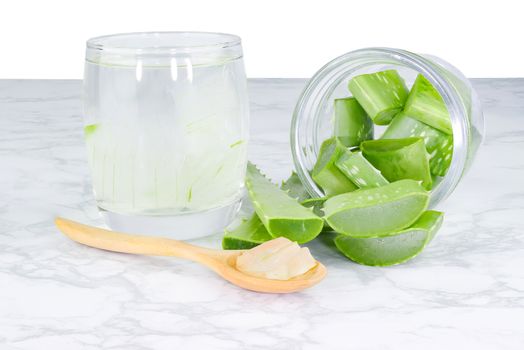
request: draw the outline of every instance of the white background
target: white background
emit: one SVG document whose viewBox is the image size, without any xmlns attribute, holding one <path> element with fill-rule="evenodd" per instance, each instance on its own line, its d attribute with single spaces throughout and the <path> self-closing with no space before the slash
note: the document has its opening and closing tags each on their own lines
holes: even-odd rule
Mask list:
<svg viewBox="0 0 524 350">
<path fill-rule="evenodd" d="M 319 0 L 315 1 L 267 0 L 259 1 L 203 0 L 169 1 L 149 0 L 135 1 L 87 0 L 81 1 L 37 0 L 3 0 L 0 12 L 0 78 L 82 78 L 84 43 L 89 37 L 119 32 L 138 31 L 195 30 L 229 32 L 242 36 L 248 77 L 308 77 L 329 60 L 350 50 L 373 46 L 385 46 L 401 48 L 420 53 L 430 53 L 447 60 L 471 77 L 524 77 L 524 11 L 518 5 L 523 1 L 462 1 L 458 0 L 410 1 L 399 0 L 381 1 L 362 0 L 352 1 Z"/>
</svg>

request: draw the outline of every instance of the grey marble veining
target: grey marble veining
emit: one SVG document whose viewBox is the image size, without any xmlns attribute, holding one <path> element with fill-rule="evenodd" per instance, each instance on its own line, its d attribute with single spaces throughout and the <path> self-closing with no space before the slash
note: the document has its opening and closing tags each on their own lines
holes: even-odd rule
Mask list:
<svg viewBox="0 0 524 350">
<path fill-rule="evenodd" d="M 82 136 L 80 81 L 0 81 L 0 349 L 351 349 L 523 349 L 524 340 L 524 79 L 481 79 L 473 82 L 483 101 L 487 127 L 486 140 L 472 169 L 442 208 L 446 213 L 445 225 L 423 255 L 403 265 L 387 268 L 373 268 L 354 264 L 321 242 L 310 244 L 313 253 L 330 269 L 327 279 L 311 290 L 291 295 L 264 295 L 241 290 L 223 281 L 204 268 L 189 262 L 173 259 L 124 255 L 87 248 L 66 240 L 53 226 L 52 219 L 57 214 L 91 224 L 101 224 L 92 196 Z M 305 80 L 256 79 L 249 82 L 252 112 L 250 158 L 275 180 L 286 178 L 292 166 L 288 137 L 291 112 Z M 218 247 L 221 238 L 218 234 L 194 243 Z"/>
</svg>

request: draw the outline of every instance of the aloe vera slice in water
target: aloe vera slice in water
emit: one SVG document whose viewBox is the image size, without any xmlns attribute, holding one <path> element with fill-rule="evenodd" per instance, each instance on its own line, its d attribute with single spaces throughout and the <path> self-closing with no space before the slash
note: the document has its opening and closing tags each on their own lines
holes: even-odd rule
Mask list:
<svg viewBox="0 0 524 350">
<path fill-rule="evenodd" d="M 89 124 L 91 125 L 86 125 L 84 128 L 84 133 L 85 137 L 92 136 L 90 135 L 94 134 L 97 129 L 99 125 L 97 124 Z"/>
<path fill-rule="evenodd" d="M 326 196 L 331 196 L 356 190 L 358 187 L 353 183 L 335 166 L 335 162 L 344 151 L 345 147 L 333 137 L 329 139 L 325 140 L 321 146 L 317 161 L 311 173 L 312 177 L 316 184 L 322 188 Z"/>
<path fill-rule="evenodd" d="M 452 160 L 453 146 L 453 136 L 449 135 L 403 113 L 396 116 L 381 137 L 383 139 L 397 139 L 409 137 L 422 137 L 425 143 L 426 149 L 430 157 L 429 162 L 431 174 L 439 176 L 445 176 Z"/>
<path fill-rule="evenodd" d="M 442 97 L 429 81 L 421 74 L 419 74 L 416 79 L 411 89 L 404 108 L 404 112 L 408 115 L 445 133 L 452 134 L 452 128 L 449 113 Z"/>
<path fill-rule="evenodd" d="M 335 113 L 334 124 L 334 135 L 345 147 L 358 146 L 362 141 L 374 138 L 373 137 L 373 122 L 355 98 L 349 97 L 349 98 L 334 99 L 334 109 Z"/>
<path fill-rule="evenodd" d="M 394 232 L 382 237 L 366 238 L 358 238 L 342 235 L 338 235 L 335 239 L 335 245 L 345 256 L 354 261 L 361 264 L 375 266 L 386 266 L 398 264 L 406 261 L 418 255 L 432 239 L 441 226 L 443 221 L 443 213 L 436 211 L 425 211 L 415 223 L 408 228 Z"/>
<path fill-rule="evenodd" d="M 257 215 L 253 214 L 249 219 L 245 219 L 236 227 L 226 229 L 222 242 L 223 249 L 249 249 L 267 241 L 273 239 Z"/>
<path fill-rule="evenodd" d="M 418 181 L 412 180 L 401 180 L 378 188 L 364 189 L 331 197 L 324 204 L 325 219 L 332 228 L 337 232 L 355 237 L 375 237 L 399 230 L 412 225 L 426 209 L 429 202 L 429 195 Z"/>
<path fill-rule="evenodd" d="M 408 95 L 408 91 L 403 80 L 396 70 L 386 70 L 374 73 L 360 75 L 351 79 L 348 85 L 350 91 L 371 118 L 376 125 L 387 125 L 397 113 L 401 112 Z"/>
<path fill-rule="evenodd" d="M 386 179 L 368 160 L 363 157 L 361 152 L 351 152 L 350 150 L 346 150 L 345 152 L 335 163 L 338 169 L 360 188 L 371 188 L 383 186 L 389 183 Z"/>
<path fill-rule="evenodd" d="M 393 139 L 384 139 L 364 141 L 361 145 L 361 149 L 364 156 L 374 167 L 381 171 L 382 175 L 389 181 L 392 182 L 403 179 L 421 180 L 426 189 L 431 189 L 432 183 L 432 179 L 429 167 L 429 157 L 426 150 L 424 140 L 418 136 L 413 138 Z"/>
<path fill-rule="evenodd" d="M 302 206 L 285 192 L 272 183 L 264 176 L 260 172 L 253 164 L 248 162 L 246 178 L 246 185 L 248 193 L 258 216 L 272 237 L 280 237 L 282 236 L 299 243 L 305 243 L 315 238 L 321 231 L 324 224 L 323 219 L 314 214 L 311 210 Z"/>
</svg>

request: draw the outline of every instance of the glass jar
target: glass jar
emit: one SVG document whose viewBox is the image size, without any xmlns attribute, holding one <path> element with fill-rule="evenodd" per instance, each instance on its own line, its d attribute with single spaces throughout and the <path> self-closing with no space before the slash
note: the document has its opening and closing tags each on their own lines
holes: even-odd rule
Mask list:
<svg viewBox="0 0 524 350">
<path fill-rule="evenodd" d="M 295 107 L 291 128 L 291 147 L 296 171 L 302 182 L 312 197 L 322 197 L 325 193 L 313 182 L 310 172 L 316 162 L 321 143 L 333 134 L 333 99 L 349 96 L 348 81 L 358 75 L 390 69 L 396 69 L 410 87 L 419 73 L 424 75 L 442 96 L 450 115 L 453 132 L 454 144 L 452 159 L 448 172 L 431 191 L 430 207 L 434 207 L 448 197 L 453 191 L 472 163 L 484 135 L 484 120 L 479 99 L 467 78 L 452 65 L 437 57 L 426 55 L 419 55 L 403 50 L 388 48 L 369 48 L 349 52 L 333 60 L 320 69 L 310 80 L 303 91 Z M 375 138 L 379 137 L 385 127 L 375 126 Z"/>
<path fill-rule="evenodd" d="M 179 239 L 189 239 L 207 235 L 220 231 L 232 220 L 238 209 L 243 192 L 247 153 L 249 106 L 240 37 L 230 34 L 195 32 L 154 32 L 110 35 L 91 39 L 87 42 L 84 87 L 84 130 L 96 202 L 109 228 L 133 233 L 167 235 Z"/>
</svg>

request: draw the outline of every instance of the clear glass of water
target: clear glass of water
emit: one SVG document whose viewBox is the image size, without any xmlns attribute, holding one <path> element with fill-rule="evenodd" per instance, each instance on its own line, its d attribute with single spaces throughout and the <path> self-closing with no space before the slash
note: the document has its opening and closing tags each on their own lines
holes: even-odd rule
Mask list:
<svg viewBox="0 0 524 350">
<path fill-rule="evenodd" d="M 239 207 L 242 196 L 247 156 L 249 110 L 245 75 L 240 38 L 229 34 L 194 32 L 154 32 L 110 35 L 91 39 L 87 42 L 84 85 L 84 131 L 96 202 L 109 227 L 115 230 L 141 234 L 166 235 L 179 239 L 197 238 L 220 231 L 232 220 Z"/>
</svg>

